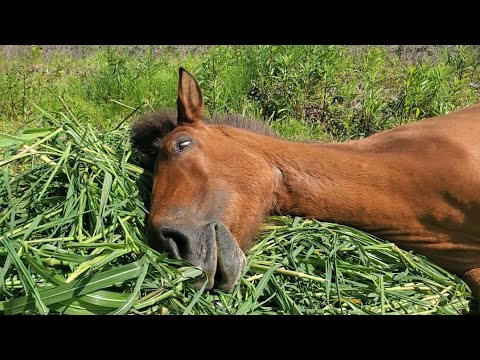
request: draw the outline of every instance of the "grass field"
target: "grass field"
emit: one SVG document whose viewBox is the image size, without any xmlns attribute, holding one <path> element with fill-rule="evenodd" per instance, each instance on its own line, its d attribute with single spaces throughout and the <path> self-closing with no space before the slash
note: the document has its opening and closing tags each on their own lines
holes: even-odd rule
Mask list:
<svg viewBox="0 0 480 360">
<path fill-rule="evenodd" d="M 338 141 L 363 137 L 381 130 L 442 113 L 480 101 L 480 50 L 475 47 L 451 47 L 437 50 L 416 60 L 406 59 L 383 47 L 309 46 L 215 46 L 203 52 L 180 54 L 168 46 L 158 51 L 148 47 L 140 54 L 110 46 L 78 58 L 62 52 L 44 57 L 41 48 L 34 46 L 22 57 L 0 56 L 0 137 L 0 309 L 4 314 L 31 313 L 103 314 L 107 313 L 284 314 L 350 314 L 421 313 L 454 314 L 469 311 L 470 291 L 461 280 L 419 257 L 349 227 L 295 218 L 281 217 L 269 219 L 250 254 L 248 272 L 232 293 L 207 292 L 193 288 L 188 281 L 202 275 L 199 270 L 165 257 L 144 245 L 144 222 L 151 179 L 136 162 L 136 154 L 130 150 L 128 127 L 137 115 L 150 109 L 175 106 L 178 68 L 183 66 L 195 74 L 203 89 L 208 114 L 234 112 L 265 120 L 284 137 L 296 140 Z"/>
<path fill-rule="evenodd" d="M 203 53 L 178 54 L 168 47 L 156 51 L 148 48 L 137 56 L 124 49 L 107 47 L 83 57 L 75 57 L 62 53 L 44 58 L 40 47 L 33 47 L 26 55 L 19 58 L 0 57 L 0 131 L 12 134 L 25 127 L 39 125 L 42 117 L 33 104 L 52 112 L 63 111 L 62 98 L 82 122 L 92 124 L 105 131 L 115 128 L 119 123 L 151 108 L 175 107 L 178 66 L 183 66 L 195 74 L 204 92 L 207 111 L 212 114 L 233 112 L 265 119 L 285 137 L 293 139 L 339 140 L 362 137 L 386 128 L 449 111 L 478 101 L 480 89 L 480 49 L 476 47 L 439 48 L 416 61 L 404 59 L 382 47 L 312 46 L 217 46 Z"/>
</svg>

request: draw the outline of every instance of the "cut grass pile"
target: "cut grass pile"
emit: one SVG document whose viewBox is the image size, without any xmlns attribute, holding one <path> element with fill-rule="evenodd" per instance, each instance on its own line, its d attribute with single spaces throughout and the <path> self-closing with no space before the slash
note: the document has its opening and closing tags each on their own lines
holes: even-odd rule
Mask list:
<svg viewBox="0 0 480 360">
<path fill-rule="evenodd" d="M 16 136 L 0 134 L 0 313 L 7 314 L 273 314 L 459 314 L 468 312 L 472 294 L 463 281 L 421 257 L 411 254 L 362 232 L 348 227 L 299 218 L 274 217 L 268 218 L 256 245 L 249 251 L 247 272 L 231 293 L 193 288 L 191 280 L 203 275 L 200 270 L 150 249 L 144 242 L 146 209 L 151 178 L 136 162 L 136 154 L 131 151 L 128 126 L 123 125 L 111 132 L 100 132 L 90 125 L 81 125 L 65 105 L 65 111 L 54 115 L 36 107 L 43 114 L 45 127 L 28 129 Z"/>
</svg>

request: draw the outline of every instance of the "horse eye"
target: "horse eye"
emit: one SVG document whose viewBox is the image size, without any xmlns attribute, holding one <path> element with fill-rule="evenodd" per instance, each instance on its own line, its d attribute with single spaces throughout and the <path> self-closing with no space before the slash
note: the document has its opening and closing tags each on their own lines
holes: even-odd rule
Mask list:
<svg viewBox="0 0 480 360">
<path fill-rule="evenodd" d="M 191 144 L 191 140 L 182 140 L 176 144 L 176 149 L 174 149 L 178 152 L 180 152 L 184 150 Z"/>
</svg>

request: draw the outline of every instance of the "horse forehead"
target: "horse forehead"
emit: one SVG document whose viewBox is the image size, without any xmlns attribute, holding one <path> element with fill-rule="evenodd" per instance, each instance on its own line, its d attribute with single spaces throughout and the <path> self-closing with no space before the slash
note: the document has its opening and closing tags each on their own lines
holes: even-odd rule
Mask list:
<svg viewBox="0 0 480 360">
<path fill-rule="evenodd" d="M 233 138 L 228 135 L 232 133 L 232 128 L 223 126 L 212 125 L 206 124 L 201 124 L 197 126 L 192 126 L 189 125 L 177 127 L 172 133 L 172 135 L 180 132 L 190 134 L 194 138 L 200 140 L 204 145 L 209 144 L 213 145 L 215 147 L 224 148 L 219 144 L 225 145 L 233 142 Z"/>
<path fill-rule="evenodd" d="M 195 124 L 190 124 L 188 125 L 179 125 L 174 128 L 167 136 L 168 136 L 172 137 L 179 133 L 187 133 L 193 135 L 191 136 L 196 136 L 201 135 L 204 131 L 202 130 L 205 130 L 205 126 L 201 125 L 202 126 Z"/>
<path fill-rule="evenodd" d="M 235 144 L 235 146 L 242 145 L 238 140 L 238 134 L 236 134 L 236 129 L 229 126 L 204 123 L 196 124 L 182 125 L 178 126 L 168 134 L 163 140 L 164 142 L 168 142 L 175 138 L 179 133 L 191 136 L 194 139 L 200 142 L 204 151 L 207 151 L 209 155 L 215 156 L 215 154 L 224 155 L 225 151 Z"/>
</svg>

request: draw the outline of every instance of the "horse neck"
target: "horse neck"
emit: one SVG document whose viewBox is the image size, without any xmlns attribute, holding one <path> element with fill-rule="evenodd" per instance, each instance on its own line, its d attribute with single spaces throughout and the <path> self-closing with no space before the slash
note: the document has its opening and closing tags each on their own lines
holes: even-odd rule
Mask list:
<svg viewBox="0 0 480 360">
<path fill-rule="evenodd" d="M 382 207 L 391 204 L 392 197 L 396 196 L 390 182 L 395 176 L 395 170 L 388 166 L 388 160 L 372 156 L 361 151 L 361 142 L 355 141 L 333 144 L 315 144 L 291 142 L 270 138 L 261 145 L 265 156 L 279 177 L 278 188 L 273 190 L 276 201 L 275 213 L 310 217 L 325 221 L 337 222 L 365 228 L 377 227 Z"/>
</svg>

